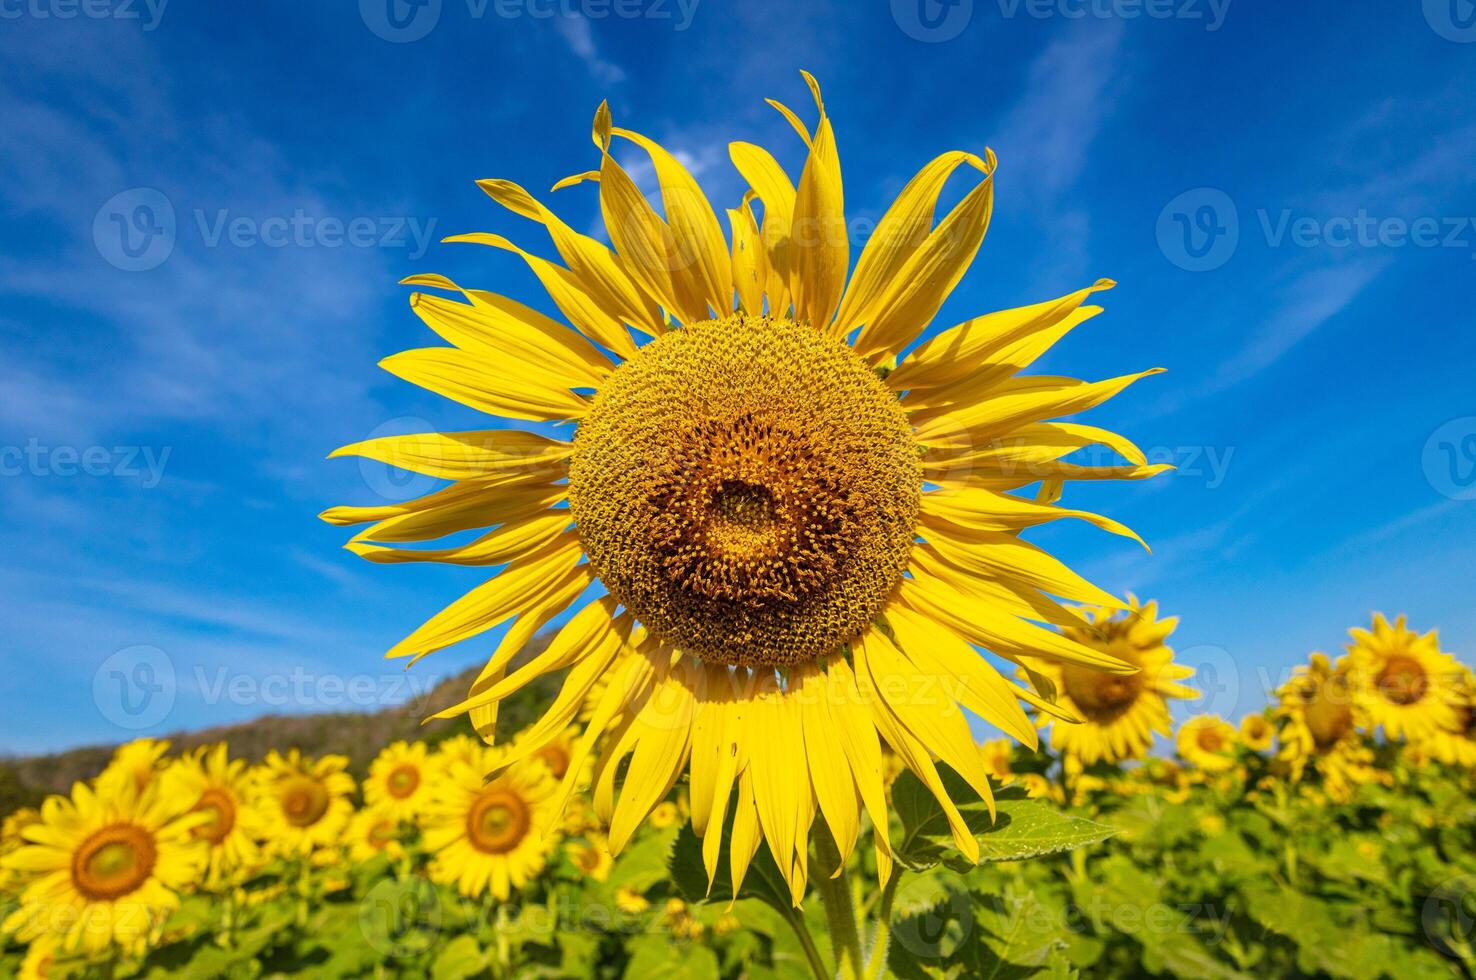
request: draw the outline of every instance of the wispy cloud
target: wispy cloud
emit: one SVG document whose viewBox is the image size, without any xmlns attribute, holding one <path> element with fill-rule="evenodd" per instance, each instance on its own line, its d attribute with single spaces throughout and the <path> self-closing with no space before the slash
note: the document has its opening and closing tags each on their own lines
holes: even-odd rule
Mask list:
<svg viewBox="0 0 1476 980">
<path fill-rule="evenodd" d="M 625 71 L 618 65 L 602 57 L 597 49 L 590 23 L 585 17 L 577 14 L 569 14 L 554 18 L 554 27 L 575 55 L 583 62 L 593 78 L 602 84 L 610 85 L 623 81 L 626 77 Z"/>
</svg>

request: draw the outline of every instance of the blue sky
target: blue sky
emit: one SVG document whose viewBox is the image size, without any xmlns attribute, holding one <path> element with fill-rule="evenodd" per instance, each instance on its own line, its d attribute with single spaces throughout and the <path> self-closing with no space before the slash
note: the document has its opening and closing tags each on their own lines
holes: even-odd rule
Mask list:
<svg viewBox="0 0 1476 980">
<path fill-rule="evenodd" d="M 588 134 L 594 108 L 607 97 L 618 120 L 679 152 L 721 207 L 742 193 L 725 145 L 738 138 L 770 145 L 796 174 L 803 147 L 763 97 L 808 105 L 799 68 L 819 76 L 838 133 L 849 219 L 876 218 L 918 167 L 942 150 L 993 148 L 1001 158 L 994 223 L 972 271 L 941 313 L 937 326 L 1116 278 L 1104 314 L 1055 350 L 1041 370 L 1097 379 L 1160 364 L 1169 369 L 1092 414 L 1181 470 L 1149 484 L 1086 486 L 1068 499 L 1131 523 L 1156 549 L 1152 557 L 1088 528 L 1052 528 L 1036 537 L 1110 588 L 1156 598 L 1182 621 L 1175 645 L 1219 678 L 1203 708 L 1239 715 L 1313 648 L 1334 651 L 1371 610 L 1405 613 L 1469 661 L 1476 632 L 1470 560 L 1476 539 L 1476 342 L 1469 297 L 1476 257 L 1476 34 L 1467 0 L 1371 5 L 1180 0 L 896 0 L 728 3 L 717 0 L 446 0 L 237 6 L 113 0 L 0 0 L 0 474 L 1 752 L 28 752 L 237 720 L 268 712 L 367 708 L 402 699 L 487 655 L 486 640 L 435 655 L 407 675 L 379 658 L 391 643 L 478 579 L 466 569 L 368 566 L 340 549 L 346 534 L 315 519 L 328 504 L 373 502 L 425 487 L 326 453 L 370 434 L 477 426 L 476 417 L 379 372 L 378 358 L 428 341 L 396 280 L 426 270 L 536 303 L 537 285 L 513 257 L 435 239 L 463 231 L 496 231 L 551 255 L 541 230 L 504 212 L 474 187 L 475 178 L 508 177 L 537 192 L 598 162 Z M 577 227 L 593 228 L 598 212 L 588 185 L 546 197 Z"/>
</svg>

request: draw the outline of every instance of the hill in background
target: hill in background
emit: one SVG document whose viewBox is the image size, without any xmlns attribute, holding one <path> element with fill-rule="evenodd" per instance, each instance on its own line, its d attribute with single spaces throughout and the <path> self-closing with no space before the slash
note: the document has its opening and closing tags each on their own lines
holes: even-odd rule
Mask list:
<svg viewBox="0 0 1476 980">
<path fill-rule="evenodd" d="M 403 704 L 371 712 L 266 715 L 251 721 L 165 735 L 175 753 L 225 740 L 233 756 L 259 763 L 272 749 L 298 748 L 309 755 L 340 754 L 349 757 L 351 772 L 362 779 L 370 762 L 384 746 L 398 740 L 420 740 L 433 744 L 459 733 L 473 733 L 467 717 L 421 723 L 428 716 L 464 699 L 480 668 L 473 668 L 442 681 L 430 691 Z M 68 793 L 73 783 L 93 778 L 108 764 L 117 744 L 82 747 L 51 754 L 0 759 L 0 817 L 22 806 L 35 806 L 47 795 Z M 546 676 L 504 702 L 499 715 L 499 738 L 528 726 L 557 693 L 559 678 Z M 539 634 L 515 657 L 514 668 L 546 647 L 550 636 Z"/>
</svg>

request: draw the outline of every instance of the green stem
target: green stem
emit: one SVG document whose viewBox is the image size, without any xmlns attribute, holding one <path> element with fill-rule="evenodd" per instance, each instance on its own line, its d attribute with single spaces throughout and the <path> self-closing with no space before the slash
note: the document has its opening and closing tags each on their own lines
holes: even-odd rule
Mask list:
<svg viewBox="0 0 1476 980">
<path fill-rule="evenodd" d="M 883 890 L 878 911 L 876 928 L 865 973 L 866 980 L 880 980 L 885 974 L 889 950 L 894 899 L 903 873 L 902 868 L 895 868 Z"/>
<path fill-rule="evenodd" d="M 784 916 L 794 931 L 805 954 L 811 968 L 817 980 L 831 980 L 831 975 L 800 913 L 796 909 Z"/>
<path fill-rule="evenodd" d="M 850 882 L 842 864 L 835 844 L 826 826 L 820 824 L 815 835 L 817 858 L 817 874 L 816 888 L 825 910 L 832 946 L 837 964 L 837 976 L 862 979 L 864 970 L 861 943 Z M 831 878 L 831 872 L 837 869 L 838 873 Z"/>
</svg>

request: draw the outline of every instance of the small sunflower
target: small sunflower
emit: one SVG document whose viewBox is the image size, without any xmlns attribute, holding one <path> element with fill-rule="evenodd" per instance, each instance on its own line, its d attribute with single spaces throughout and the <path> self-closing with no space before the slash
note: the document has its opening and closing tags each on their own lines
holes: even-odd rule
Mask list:
<svg viewBox="0 0 1476 980">
<path fill-rule="evenodd" d="M 30 943 L 20 964 L 15 980 L 55 980 L 68 974 L 66 967 L 59 963 L 58 950 L 58 943 L 55 937 L 48 934 L 39 937 Z"/>
<path fill-rule="evenodd" d="M 1246 716 L 1241 720 L 1239 728 L 1241 740 L 1248 749 L 1255 752 L 1265 752 L 1271 749 L 1275 735 L 1275 727 L 1264 714 L 1253 714 Z"/>
<path fill-rule="evenodd" d="M 1280 720 L 1278 761 L 1288 766 L 1287 778 L 1300 783 L 1310 765 L 1321 777 L 1328 796 L 1337 801 L 1345 801 L 1351 794 L 1353 786 L 1378 779 L 1372 764 L 1372 754 L 1359 731 L 1360 716 L 1345 662 L 1334 666 L 1325 653 L 1313 652 L 1307 664 L 1296 667 L 1292 676 L 1277 692 L 1278 702 L 1274 715 Z"/>
<path fill-rule="evenodd" d="M 984 743 L 980 748 L 987 770 L 992 777 L 1002 783 L 1011 782 L 1013 775 L 1011 767 L 1014 743 L 1007 739 L 996 739 Z"/>
<path fill-rule="evenodd" d="M 479 739 L 469 735 L 458 734 L 444 739 L 435 745 L 431 758 L 434 763 L 443 769 L 458 763 L 473 763 L 482 759 L 485 748 L 484 743 Z"/>
<path fill-rule="evenodd" d="M 1037 714 L 1037 725 L 1051 728 L 1050 741 L 1073 770 L 1100 762 L 1112 763 L 1143 757 L 1152 745 L 1154 733 L 1171 736 L 1172 729 L 1167 698 L 1196 698 L 1198 692 L 1177 682 L 1193 676 L 1193 667 L 1173 663 L 1173 651 L 1165 642 L 1177 625 L 1177 616 L 1158 620 L 1156 602 L 1140 605 L 1133 598 L 1125 615 L 1110 607 L 1083 610 L 1084 620 L 1061 631 L 1067 638 L 1139 669 L 1134 674 L 1106 673 L 1077 664 L 1030 663 L 1056 687 L 1058 708 L 1067 713 L 1066 719 L 1043 710 Z"/>
<path fill-rule="evenodd" d="M 285 756 L 272 749 L 258 775 L 258 802 L 268 821 L 270 845 L 278 854 L 308 856 L 315 849 L 336 844 L 353 810 L 351 798 L 355 788 L 354 780 L 345 772 L 349 761 L 342 755 L 329 755 L 314 759 L 304 756 L 294 747 Z"/>
<path fill-rule="evenodd" d="M 255 868 L 263 858 L 258 842 L 267 835 L 266 821 L 257 804 L 253 778 L 244 759 L 229 759 L 227 744 L 219 743 L 211 747 L 198 749 L 174 761 L 161 776 L 164 791 L 186 802 L 190 809 L 206 818 L 194 826 L 192 834 L 207 845 L 209 855 L 207 881 L 213 884 L 236 872 Z"/>
<path fill-rule="evenodd" d="M 27 942 L 49 937 L 64 951 L 100 952 L 110 947 L 139 952 L 145 949 L 179 902 L 177 892 L 198 881 L 208 859 L 203 842 L 192 833 L 202 815 L 184 812 L 189 803 L 165 793 L 154 782 L 138 791 L 130 781 L 120 781 L 105 793 L 78 782 L 69 797 L 51 797 L 42 805 L 40 819 L 22 831 L 27 843 L 4 858 L 4 864 L 30 876 L 17 908 L 5 921 L 2 929 Z"/>
<path fill-rule="evenodd" d="M 1206 773 L 1220 773 L 1230 771 L 1236 765 L 1233 753 L 1236 740 L 1235 728 L 1216 715 L 1201 715 L 1187 720 L 1180 728 L 1177 739 L 1178 754 L 1189 764 Z"/>
<path fill-rule="evenodd" d="M 1124 605 L 1021 537 L 1022 530 L 1068 517 L 1135 540 L 1121 523 L 1056 504 L 1066 480 L 1143 479 L 1164 471 L 1116 433 L 1057 420 L 1099 405 L 1155 370 L 1096 382 L 1019 374 L 1100 308 L 1084 304 L 1108 279 L 1041 304 L 970 318 L 914 347 L 975 257 L 993 212 L 995 155 L 953 151 L 931 160 L 901 191 L 852 265 L 837 143 L 817 82 L 805 74 L 819 117 L 812 131 L 784 108 L 809 150 L 797 183 L 766 149 L 734 142 L 729 154 L 750 190 L 728 213 L 731 243 L 699 186 L 676 156 L 597 109 L 592 133 L 600 165 L 556 186 L 595 185 L 612 248 L 572 228 L 515 182 L 481 181 L 490 198 L 548 231 L 562 265 L 487 233 L 457 236 L 522 258 L 571 328 L 516 301 L 427 274 L 405 283 L 461 296 L 411 295 L 413 312 L 451 345 L 408 351 L 381 362 L 390 373 L 500 419 L 484 431 L 385 437 L 338 450 L 452 481 L 424 498 L 386 505 L 330 508 L 322 517 L 335 525 L 369 524 L 347 547 L 374 563 L 433 561 L 501 570 L 396 644 L 390 655 L 419 658 L 511 622 L 466 699 L 441 715 L 465 713 L 490 740 L 501 701 L 547 672 L 568 671 L 560 695 L 505 762 L 525 758 L 562 733 L 603 682 L 555 804 L 561 812 L 587 759 L 595 756 L 593 801 L 616 853 L 687 770 L 695 832 L 722 827 L 731 809 L 735 840 L 766 841 L 798 904 L 806 889 L 809 828 L 824 818 L 844 858 L 854 849 L 864 812 L 876 828 L 888 826 L 879 756 L 884 741 L 940 800 L 960 850 L 977 859 L 979 843 L 945 790 L 933 760 L 943 760 L 992 803 L 988 777 L 963 708 L 1034 748 L 1038 738 L 1019 701 L 1054 710 L 1035 678 L 1015 687 L 977 652 L 1132 675 L 1134 665 L 1037 624 L 1079 625 L 1060 601 Z M 656 210 L 613 154 L 628 145 L 650 157 L 663 207 Z M 581 605 L 545 651 L 514 669 L 516 653 L 550 619 Z M 944 185 L 958 172 L 972 177 L 964 197 L 934 224 Z M 506 427 L 506 420 L 575 424 L 571 440 Z M 1114 451 L 1124 464 L 1095 467 L 1066 459 L 1093 445 Z M 476 539 L 431 550 L 402 547 L 476 529 Z M 755 848 L 731 848 L 730 876 L 742 880 Z M 720 833 L 705 841 L 708 877 L 715 875 Z M 885 833 L 876 834 L 883 878 L 893 862 Z M 917 697 L 922 686 L 951 697 Z"/>
<path fill-rule="evenodd" d="M 422 822 L 424 847 L 435 855 L 429 871 L 433 881 L 455 886 L 462 895 L 475 898 L 488 891 L 499 901 L 506 901 L 514 889 L 521 889 L 543 870 L 548 855 L 557 845 L 557 836 L 552 830 L 550 804 L 557 785 L 545 764 L 531 759 L 505 767 L 490 781 L 484 775 L 498 765 L 495 753 L 488 751 L 481 763 L 453 765 L 444 775 Z"/>
<path fill-rule="evenodd" d="M 1381 727 L 1387 739 L 1427 740 L 1439 731 L 1458 731 L 1465 699 L 1462 668 L 1454 658 L 1440 650 L 1437 630 L 1421 635 L 1407 628 L 1404 615 L 1391 624 L 1380 614 L 1374 614 L 1371 630 L 1356 628 L 1349 631 L 1353 641 L 1347 648 L 1352 688 L 1372 727 Z"/>
<path fill-rule="evenodd" d="M 565 845 L 565 853 L 579 873 L 597 882 L 606 881 L 613 867 L 613 857 L 609 851 L 607 842 L 602 835 L 591 834 L 586 841 L 571 841 Z"/>
<path fill-rule="evenodd" d="M 394 821 L 413 822 L 424 809 L 433 791 L 434 771 L 426 744 L 419 742 L 397 741 L 385 747 L 371 763 L 368 776 L 362 785 L 366 806 L 377 808 Z"/>
<path fill-rule="evenodd" d="M 98 790 L 105 794 L 111 792 L 121 784 L 130 784 L 137 792 L 142 790 L 165 769 L 164 757 L 170 748 L 169 741 L 149 738 L 142 738 L 124 744 L 118 747 L 111 761 L 97 778 Z"/>
<path fill-rule="evenodd" d="M 383 806 L 368 806 L 354 813 L 349 821 L 345 833 L 349 856 L 354 862 L 363 863 L 383 855 L 393 862 L 405 857 L 405 848 L 399 836 L 401 829 L 401 820 Z"/>
</svg>

